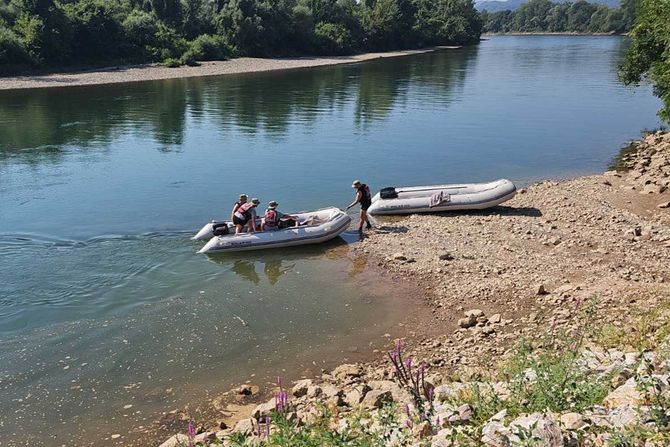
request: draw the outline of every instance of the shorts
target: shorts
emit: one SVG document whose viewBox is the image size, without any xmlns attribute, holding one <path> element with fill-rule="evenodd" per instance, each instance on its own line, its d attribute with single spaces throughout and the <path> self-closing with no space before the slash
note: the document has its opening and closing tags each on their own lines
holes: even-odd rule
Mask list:
<svg viewBox="0 0 670 447">
<path fill-rule="evenodd" d="M 247 224 L 249 221 L 249 219 L 241 219 L 236 216 L 233 216 L 233 224 L 235 225 L 239 225 L 243 226 Z"/>
<path fill-rule="evenodd" d="M 367 211 L 370 206 L 371 206 L 371 202 L 365 202 L 360 204 L 361 206 L 361 210 L 366 211 Z"/>
</svg>

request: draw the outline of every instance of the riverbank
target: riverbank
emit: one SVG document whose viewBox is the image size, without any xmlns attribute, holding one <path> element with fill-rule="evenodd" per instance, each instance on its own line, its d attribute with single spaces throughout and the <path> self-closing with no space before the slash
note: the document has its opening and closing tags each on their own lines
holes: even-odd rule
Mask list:
<svg viewBox="0 0 670 447">
<path fill-rule="evenodd" d="M 201 77 L 233 74 L 252 73 L 358 63 L 372 60 L 407 56 L 459 48 L 455 46 L 441 46 L 422 49 L 375 53 L 366 53 L 348 56 L 276 58 L 249 58 L 245 57 L 222 61 L 201 62 L 198 66 L 185 66 L 170 68 L 157 64 L 114 67 L 68 73 L 59 73 L 5 77 L 0 77 L 0 90 L 12 90 L 109 84 L 135 82 L 192 77 Z"/>
<path fill-rule="evenodd" d="M 613 36 L 622 35 L 614 32 L 522 32 L 514 31 L 512 32 L 488 33 L 482 34 L 482 37 L 493 36 Z"/>
<path fill-rule="evenodd" d="M 235 413 L 233 403 L 221 408 L 219 429 L 213 430 L 212 421 L 202 424 L 200 440 L 266 436 L 269 427 L 273 444 L 280 446 L 288 425 L 301 420 L 300 436 L 317 436 L 324 431 L 384 442 L 408 445 L 421 441 L 442 446 L 478 444 L 501 446 L 530 439 L 538 445 L 605 445 L 618 439 L 648 442 L 648 446 L 667 445 L 667 416 L 670 401 L 669 312 L 670 283 L 670 134 L 656 133 L 646 137 L 623 155 L 619 165 L 623 170 L 559 182 L 547 181 L 531 185 L 502 207 L 478 213 L 414 216 L 383 220 L 355 250 L 371 262 L 412 285 L 418 294 L 426 293 L 432 307 L 432 323 L 438 322 L 441 333 L 413 341 L 402 349 L 404 357 L 413 356 L 415 364 L 404 367 L 409 387 L 398 381 L 395 367 L 382 351 L 368 364 L 344 365 L 322 375 L 320 379 L 283 387 L 287 394 L 256 407 L 262 399 L 261 388 L 248 384 L 227 394 L 229 401 L 250 402 Z M 406 373 L 410 368 L 415 378 L 418 360 L 425 360 L 425 386 L 413 387 Z M 169 446 L 187 438 L 174 437 L 163 445 Z M 280 423 L 267 422 L 268 413 Z"/>
</svg>

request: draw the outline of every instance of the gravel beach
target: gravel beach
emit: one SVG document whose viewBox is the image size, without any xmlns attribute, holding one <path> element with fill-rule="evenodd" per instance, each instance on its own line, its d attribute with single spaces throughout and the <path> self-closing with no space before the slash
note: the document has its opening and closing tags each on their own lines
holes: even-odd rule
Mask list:
<svg viewBox="0 0 670 447">
<path fill-rule="evenodd" d="M 246 57 L 223 61 L 201 62 L 199 66 L 192 67 L 186 66 L 171 68 L 156 64 L 146 65 L 113 67 L 68 73 L 59 73 L 39 75 L 30 75 L 10 77 L 0 77 L 0 90 L 6 90 L 93 85 L 134 82 L 177 78 L 210 76 L 294 69 L 333 65 L 358 63 L 371 60 L 406 56 L 459 48 L 460 47 L 442 46 L 424 49 L 362 54 L 348 56 L 275 58 L 250 58 Z"/>
<path fill-rule="evenodd" d="M 413 439 L 402 445 L 458 446 L 475 444 L 496 447 L 516 445 L 519 426 L 528 428 L 543 446 L 583 445 L 603 446 L 621 430 L 655 429 L 640 424 L 651 410 L 640 403 L 653 401 L 641 384 L 670 379 L 670 362 L 664 361 L 670 342 L 666 329 L 670 323 L 670 270 L 670 134 L 657 132 L 635 143 L 618 164 L 623 170 L 558 182 L 544 181 L 520 190 L 516 197 L 503 205 L 486 211 L 379 219 L 376 226 L 354 250 L 354 254 L 396 281 L 407 281 L 433 311 L 426 321 L 406 329 L 405 354 L 424 361 L 433 393 L 430 397 L 437 418 L 414 426 L 402 410 L 417 404 L 404 387 L 398 386 L 390 360 L 381 352 L 367 364 L 345 365 L 289 386 L 291 417 L 308 424 L 324 416 L 322 408 L 332 408 L 331 429 L 340 433 L 349 426 L 340 421 L 361 411 L 377 419 L 385 402 L 395 402 Z M 594 405 L 561 413 L 514 410 L 514 417 L 508 417 L 505 408 L 513 383 L 496 376 L 496 367 L 511 354 L 522 340 L 535 341 L 538 347 L 557 342 L 556 333 L 579 334 L 582 330 L 597 337 L 580 341 L 573 373 L 586 378 L 583 386 L 602 385 L 604 389 Z M 274 389 L 272 384 L 230 390 L 215 401 L 219 417 L 203 424 L 199 439 L 228 442 L 228 436 L 242 433 L 258 440 L 258 424 L 276 408 L 276 399 L 263 403 Z M 483 403 L 472 399 L 472 387 L 485 380 L 500 413 L 481 421 Z M 188 421 L 189 408 L 171 414 L 170 420 Z M 162 446 L 173 446 L 187 438 L 181 434 L 168 439 Z M 668 445 L 660 438 L 644 446 Z M 211 426 L 220 421 L 222 430 Z M 649 367 L 657 373 L 649 377 Z M 584 438 L 585 444 L 572 442 Z"/>
</svg>

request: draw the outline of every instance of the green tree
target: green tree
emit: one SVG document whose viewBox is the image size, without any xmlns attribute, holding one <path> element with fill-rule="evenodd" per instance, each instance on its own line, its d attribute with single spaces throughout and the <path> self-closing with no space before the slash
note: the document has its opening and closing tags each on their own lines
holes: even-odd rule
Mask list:
<svg viewBox="0 0 670 447">
<path fill-rule="evenodd" d="M 582 32 L 586 32 L 590 23 L 591 16 L 595 10 L 595 6 L 589 3 L 584 0 L 580 0 L 572 4 L 568 12 L 568 31 Z"/>
<path fill-rule="evenodd" d="M 663 102 L 663 106 L 658 115 L 666 122 L 670 122 L 670 0 L 639 0 L 634 27 L 631 32 L 632 42 L 620 70 L 620 77 L 626 84 L 638 84 L 644 77 L 653 83 L 656 95 L 660 97 Z"/>
<path fill-rule="evenodd" d="M 520 31 L 530 32 L 537 31 L 543 31 L 547 30 L 547 17 L 553 5 L 549 0 L 530 0 L 522 5 L 516 12 L 516 29 Z"/>
<path fill-rule="evenodd" d="M 359 16 L 362 28 L 365 34 L 366 43 L 365 41 L 366 48 L 374 50 L 387 50 L 396 46 L 399 40 L 399 36 L 401 12 L 399 5 L 398 0 L 368 0 L 361 3 L 359 10 Z"/>
<path fill-rule="evenodd" d="M 180 0 L 150 0 L 151 10 L 155 13 L 158 18 L 168 24 L 173 25 L 180 23 L 182 19 L 182 5 Z"/>
<path fill-rule="evenodd" d="M 91 61 L 101 60 L 116 61 L 126 55 L 130 50 L 129 44 L 126 39 L 120 19 L 123 15 L 119 3 L 100 0 L 81 0 L 76 2 L 64 5 L 64 12 L 70 24 L 73 41 L 77 42 L 76 55 L 76 60 Z"/>
<path fill-rule="evenodd" d="M 568 14 L 571 4 L 566 2 L 553 5 L 548 13 L 546 21 L 547 31 L 554 32 L 563 32 L 568 30 Z"/>
<path fill-rule="evenodd" d="M 622 15 L 622 23 L 621 27 L 625 30 L 631 30 L 633 26 L 635 20 L 636 12 L 636 0 L 621 0 L 620 8 Z"/>
</svg>

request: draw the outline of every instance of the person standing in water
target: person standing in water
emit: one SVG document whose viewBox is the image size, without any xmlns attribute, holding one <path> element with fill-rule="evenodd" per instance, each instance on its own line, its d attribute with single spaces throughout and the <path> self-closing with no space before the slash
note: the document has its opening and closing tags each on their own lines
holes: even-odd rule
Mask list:
<svg viewBox="0 0 670 447">
<path fill-rule="evenodd" d="M 357 190 L 356 195 L 354 201 L 345 209 L 348 210 L 357 204 L 361 205 L 360 215 L 359 232 L 362 232 L 364 223 L 366 224 L 366 228 L 368 229 L 372 228 L 367 215 L 367 209 L 372 205 L 371 196 L 369 188 L 366 184 L 362 184 L 359 180 L 355 180 L 352 184 L 352 188 L 355 188 Z"/>
</svg>

